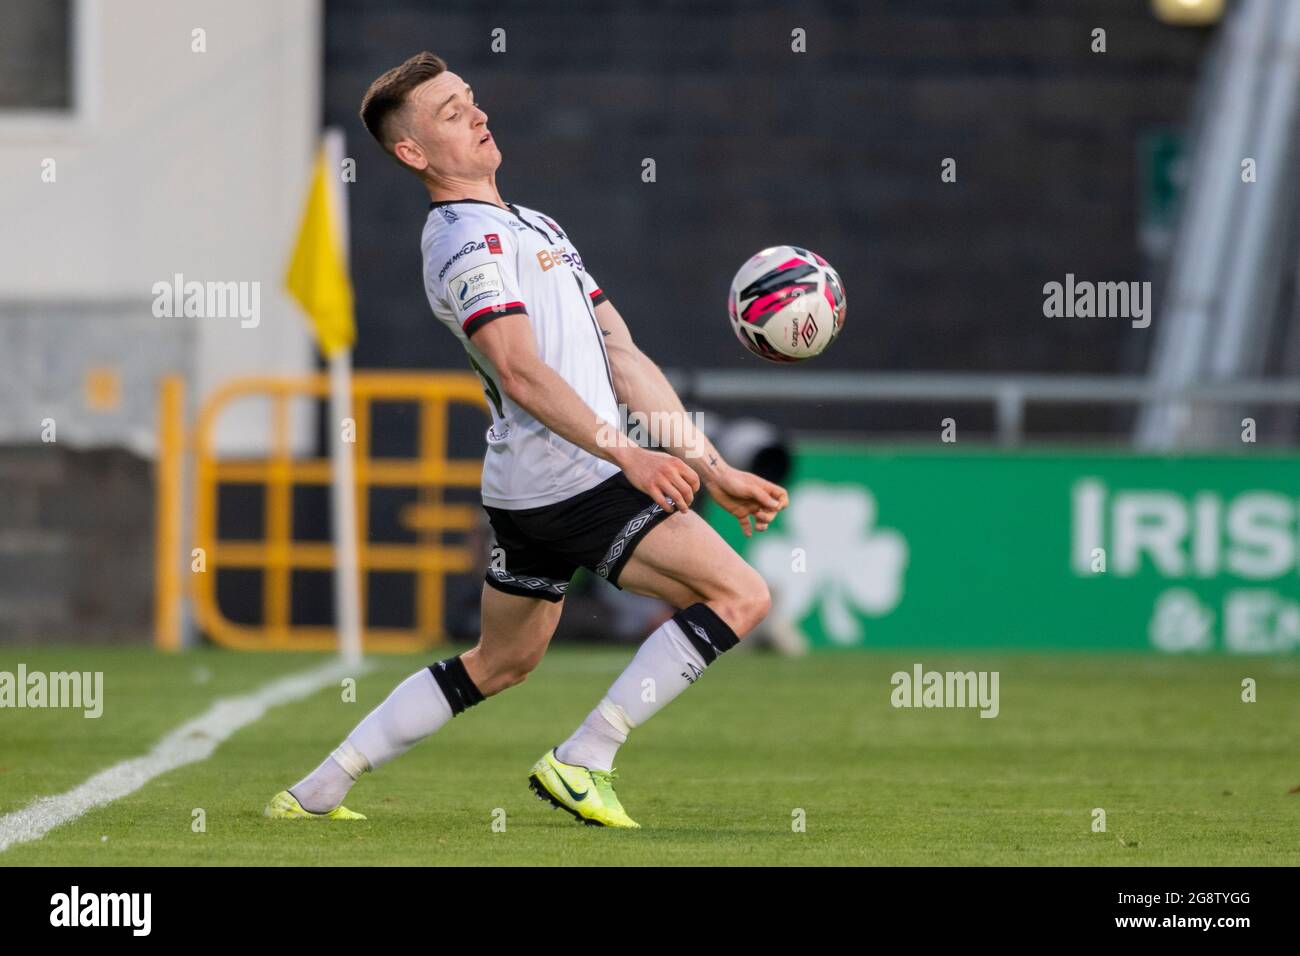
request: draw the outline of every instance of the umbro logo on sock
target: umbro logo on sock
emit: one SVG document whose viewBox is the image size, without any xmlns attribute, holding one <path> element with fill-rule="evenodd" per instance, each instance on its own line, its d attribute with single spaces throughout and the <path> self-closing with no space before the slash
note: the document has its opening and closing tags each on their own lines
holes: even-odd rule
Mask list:
<svg viewBox="0 0 1300 956">
<path fill-rule="evenodd" d="M 683 672 L 682 675 L 690 684 L 694 683 L 702 673 L 702 669 L 698 668 L 694 663 L 688 661 L 687 666 L 690 672 Z"/>
<path fill-rule="evenodd" d="M 692 620 L 690 620 L 690 630 L 694 631 L 696 636 L 711 648 L 714 649 L 714 657 L 718 657 L 718 654 L 723 653 L 718 650 L 718 646 L 708 639 L 708 632 Z M 689 680 L 690 678 L 685 678 Z"/>
</svg>

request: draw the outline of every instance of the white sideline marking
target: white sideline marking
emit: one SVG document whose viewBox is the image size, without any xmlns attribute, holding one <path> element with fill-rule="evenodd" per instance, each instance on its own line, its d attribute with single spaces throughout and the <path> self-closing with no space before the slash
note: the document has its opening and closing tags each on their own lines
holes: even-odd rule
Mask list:
<svg viewBox="0 0 1300 956">
<path fill-rule="evenodd" d="M 326 665 L 278 679 L 249 694 L 216 700 L 204 714 L 179 726 L 162 738 L 147 754 L 120 762 L 98 773 L 70 791 L 58 795 L 39 798 L 25 808 L 0 817 L 0 853 L 17 844 L 40 839 L 52 829 L 137 790 L 156 777 L 171 770 L 209 758 L 219 744 L 244 727 L 259 720 L 272 707 L 300 700 L 348 676 L 359 676 L 372 668 L 367 662 L 354 667 L 339 659 Z"/>
</svg>

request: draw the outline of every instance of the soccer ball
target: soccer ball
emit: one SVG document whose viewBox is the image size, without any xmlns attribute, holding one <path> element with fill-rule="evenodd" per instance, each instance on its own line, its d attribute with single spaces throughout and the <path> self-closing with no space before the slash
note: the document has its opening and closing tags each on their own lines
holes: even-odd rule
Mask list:
<svg viewBox="0 0 1300 956">
<path fill-rule="evenodd" d="M 846 310 L 846 298 L 843 283 L 837 271 L 817 253 L 800 247 L 784 245 L 764 249 L 746 261 L 732 280 L 728 301 L 728 310 L 733 330 L 743 345 L 757 356 L 775 362 L 797 362 L 816 356 L 827 348 L 842 328 Z"/>
</svg>

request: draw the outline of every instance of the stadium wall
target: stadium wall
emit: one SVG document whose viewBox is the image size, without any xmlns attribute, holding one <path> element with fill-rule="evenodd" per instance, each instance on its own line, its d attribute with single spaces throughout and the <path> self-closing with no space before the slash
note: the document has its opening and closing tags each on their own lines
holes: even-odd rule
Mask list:
<svg viewBox="0 0 1300 956">
<path fill-rule="evenodd" d="M 186 376 L 190 415 L 214 388 L 237 374 L 312 371 L 316 357 L 307 325 L 281 289 L 320 128 L 321 0 L 231 0 L 197 9 L 165 0 L 71 0 L 75 94 L 69 109 L 0 110 L 0 395 L 6 414 L 0 417 L 0 501 L 5 509 L 0 534 L 0 641 L 150 639 L 147 595 L 153 578 L 150 534 L 159 377 L 170 371 Z M 186 282 L 235 283 L 257 292 L 257 319 L 232 313 L 186 317 L 180 307 L 160 316 L 158 284 L 172 285 L 179 274 Z M 265 407 L 247 404 L 224 415 L 215 444 L 225 454 L 262 454 L 271 422 Z M 49 29 L 62 4 L 16 2 L 0 8 L 0 30 Z M 292 445 L 303 454 L 315 449 L 315 405 L 306 401 L 294 411 Z M 52 86 L 53 55 L 24 62 L 29 87 Z"/>
</svg>

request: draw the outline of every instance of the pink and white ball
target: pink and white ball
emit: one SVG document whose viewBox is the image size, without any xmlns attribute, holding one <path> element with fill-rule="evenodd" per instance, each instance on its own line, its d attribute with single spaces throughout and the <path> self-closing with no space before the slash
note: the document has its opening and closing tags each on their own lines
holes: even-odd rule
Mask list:
<svg viewBox="0 0 1300 956">
<path fill-rule="evenodd" d="M 846 298 L 843 283 L 837 271 L 817 253 L 800 247 L 784 245 L 763 249 L 744 263 L 732 281 L 728 301 L 728 310 L 733 330 L 742 344 L 757 356 L 775 362 L 798 362 L 817 356 L 833 342 L 843 325 L 846 309 Z"/>
</svg>

